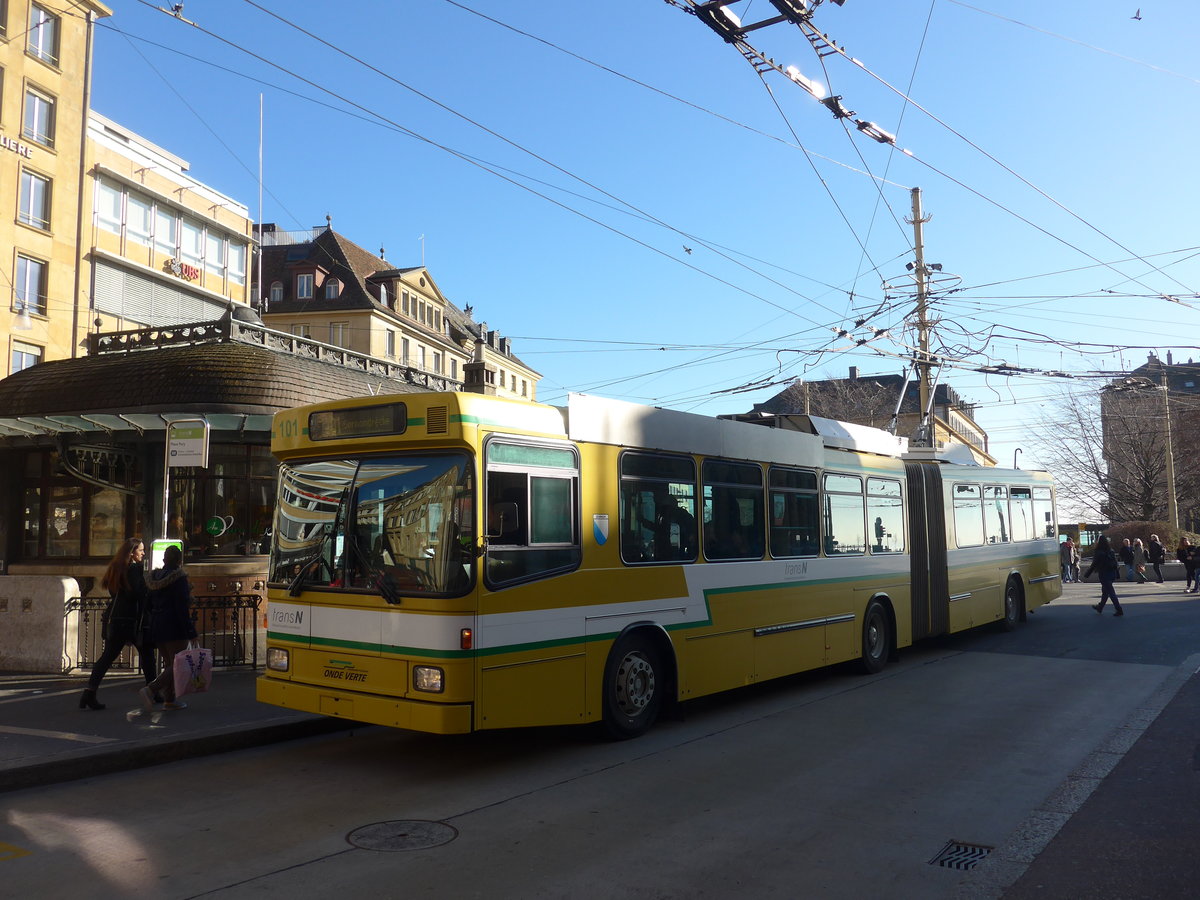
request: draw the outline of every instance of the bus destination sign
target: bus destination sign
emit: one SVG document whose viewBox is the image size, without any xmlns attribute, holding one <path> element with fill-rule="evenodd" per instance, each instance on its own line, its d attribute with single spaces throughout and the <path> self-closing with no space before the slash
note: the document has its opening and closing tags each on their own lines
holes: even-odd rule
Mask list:
<svg viewBox="0 0 1200 900">
<path fill-rule="evenodd" d="M 404 402 L 377 405 L 317 411 L 311 414 L 309 420 L 309 437 L 313 441 L 401 434 L 407 429 L 407 410 Z"/>
</svg>

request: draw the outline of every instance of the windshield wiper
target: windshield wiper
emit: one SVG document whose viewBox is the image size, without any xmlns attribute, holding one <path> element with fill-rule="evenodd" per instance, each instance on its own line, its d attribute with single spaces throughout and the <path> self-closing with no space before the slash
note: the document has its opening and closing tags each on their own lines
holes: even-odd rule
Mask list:
<svg viewBox="0 0 1200 900">
<path fill-rule="evenodd" d="M 334 574 L 329 562 L 324 554 L 335 528 L 327 528 L 315 553 L 300 564 L 300 570 L 289 584 L 288 595 L 294 597 L 299 595 L 312 572 L 317 571 L 323 566 L 328 570 L 331 581 Z"/>
</svg>

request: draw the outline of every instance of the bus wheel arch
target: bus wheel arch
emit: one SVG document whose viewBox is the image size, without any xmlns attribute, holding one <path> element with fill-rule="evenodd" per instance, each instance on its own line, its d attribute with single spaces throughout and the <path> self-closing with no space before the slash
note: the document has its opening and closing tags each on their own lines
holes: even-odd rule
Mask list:
<svg viewBox="0 0 1200 900">
<path fill-rule="evenodd" d="M 1026 611 L 1024 585 L 1019 573 L 1011 573 L 1007 579 L 1004 590 L 1004 604 L 1003 615 L 996 625 L 1003 631 L 1011 631 L 1027 618 Z"/>
<path fill-rule="evenodd" d="M 605 734 L 612 739 L 623 740 L 639 736 L 650 729 L 676 694 L 676 667 L 673 646 L 662 628 L 656 625 L 642 624 L 629 626 L 614 641 L 605 664 L 602 688 L 602 723 Z"/>
<path fill-rule="evenodd" d="M 895 614 L 889 598 L 885 595 L 875 595 L 867 604 L 863 615 L 860 666 L 865 674 L 877 674 L 896 656 L 896 629 Z"/>
</svg>

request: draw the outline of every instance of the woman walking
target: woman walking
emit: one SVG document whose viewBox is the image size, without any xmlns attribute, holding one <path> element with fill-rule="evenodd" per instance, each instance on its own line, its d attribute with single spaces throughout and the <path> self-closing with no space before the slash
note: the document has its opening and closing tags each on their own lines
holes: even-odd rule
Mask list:
<svg viewBox="0 0 1200 900">
<path fill-rule="evenodd" d="M 1146 583 L 1145 573 L 1148 557 L 1142 541 L 1140 538 L 1134 540 L 1132 551 L 1133 555 L 1133 559 L 1134 573 L 1138 583 Z"/>
<path fill-rule="evenodd" d="M 1120 568 L 1116 555 L 1111 548 L 1107 536 L 1101 535 L 1094 548 L 1092 563 L 1084 577 L 1090 576 L 1095 571 L 1101 584 L 1102 595 L 1099 603 L 1093 606 L 1094 611 L 1101 614 L 1106 601 L 1111 598 L 1115 611 L 1113 616 L 1123 616 L 1123 611 L 1115 591 L 1114 582 L 1119 576 Z"/>
<path fill-rule="evenodd" d="M 197 636 L 190 614 L 191 590 L 186 573 L 182 567 L 182 553 L 177 546 L 172 545 L 165 550 L 163 568 L 154 571 L 147 583 L 150 593 L 150 634 L 158 649 L 163 668 L 161 674 L 140 691 L 141 702 L 147 713 L 152 712 L 155 694 L 160 692 L 166 699 L 164 710 L 186 709 L 186 704 L 177 700 L 175 693 L 173 663 L 176 654 L 187 648 L 188 642 Z"/>
<path fill-rule="evenodd" d="M 101 586 L 109 592 L 111 599 L 104 616 L 103 625 L 104 643 L 102 653 L 95 663 L 79 703 L 81 709 L 101 710 L 106 707 L 97 701 L 97 691 L 108 669 L 129 643 L 136 647 L 141 671 L 147 684 L 155 678 L 154 648 L 145 633 L 147 597 L 143 559 L 145 554 L 143 540 L 129 537 L 121 546 L 108 565 L 101 579 Z"/>
</svg>

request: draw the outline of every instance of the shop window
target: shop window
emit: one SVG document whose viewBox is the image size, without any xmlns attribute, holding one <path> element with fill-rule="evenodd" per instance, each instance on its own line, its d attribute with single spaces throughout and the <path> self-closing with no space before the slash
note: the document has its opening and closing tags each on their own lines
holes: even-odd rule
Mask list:
<svg viewBox="0 0 1200 900">
<path fill-rule="evenodd" d="M 218 445 L 211 447 L 208 468 L 173 469 L 171 474 L 169 536 L 183 539 L 187 558 L 194 559 L 215 556 L 253 555 L 269 552 L 276 470 L 276 464 L 266 446 Z"/>
<path fill-rule="evenodd" d="M 83 559 L 106 560 L 113 556 L 127 537 L 142 534 L 142 525 L 137 519 L 135 497 L 113 489 L 82 484 L 61 473 L 57 452 L 29 453 L 26 459 L 23 494 L 23 513 L 22 558 L 27 561 L 41 559 Z"/>
</svg>

